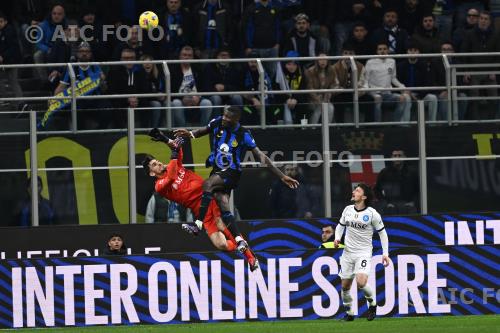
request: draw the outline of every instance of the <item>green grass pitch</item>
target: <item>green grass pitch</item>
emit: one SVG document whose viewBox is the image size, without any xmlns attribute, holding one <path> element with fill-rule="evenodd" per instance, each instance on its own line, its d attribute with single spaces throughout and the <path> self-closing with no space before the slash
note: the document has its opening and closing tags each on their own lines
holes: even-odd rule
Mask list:
<svg viewBox="0 0 500 333">
<path fill-rule="evenodd" d="M 364 318 L 358 318 L 353 322 L 343 322 L 336 320 L 308 320 L 232 323 L 205 323 L 174 325 L 152 325 L 130 326 L 71 328 L 28 329 L 0 330 L 0 332 L 32 333 L 36 332 L 43 333 L 47 332 L 62 333 L 133 333 L 158 333 L 162 332 L 197 333 L 231 333 L 235 332 L 244 333 L 279 333 L 283 332 L 290 333 L 320 333 L 324 332 L 353 333 L 406 333 L 423 332 L 456 333 L 462 332 L 469 333 L 475 332 L 488 333 L 500 333 L 500 315 L 485 315 L 481 316 L 463 316 L 395 318 L 378 318 L 370 323 Z"/>
</svg>

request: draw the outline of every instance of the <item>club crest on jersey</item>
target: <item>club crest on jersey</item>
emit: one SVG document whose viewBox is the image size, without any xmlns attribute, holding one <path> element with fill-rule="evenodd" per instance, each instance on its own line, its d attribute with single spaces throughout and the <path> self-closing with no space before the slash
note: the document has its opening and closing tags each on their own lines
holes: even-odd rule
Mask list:
<svg viewBox="0 0 500 333">
<path fill-rule="evenodd" d="M 237 140 L 233 140 L 231 144 L 232 147 L 234 148 L 238 146 L 238 144 Z"/>
<path fill-rule="evenodd" d="M 229 148 L 228 144 L 224 143 L 219 146 L 219 148 L 215 158 L 215 162 L 218 168 L 224 170 L 230 167 L 233 161 L 233 157 L 231 153 L 229 152 L 230 148 Z"/>
<path fill-rule="evenodd" d="M 364 215 L 363 217 L 363 221 L 368 222 L 369 220 L 369 216 L 368 215 Z"/>
</svg>

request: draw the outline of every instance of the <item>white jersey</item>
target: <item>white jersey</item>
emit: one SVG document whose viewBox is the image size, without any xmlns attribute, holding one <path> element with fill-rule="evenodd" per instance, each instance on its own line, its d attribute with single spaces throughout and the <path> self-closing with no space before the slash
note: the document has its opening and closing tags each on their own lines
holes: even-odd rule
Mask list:
<svg viewBox="0 0 500 333">
<path fill-rule="evenodd" d="M 373 245 L 372 244 L 374 230 L 378 232 L 385 228 L 380 215 L 374 208 L 368 207 L 359 211 L 353 205 L 349 205 L 344 210 L 340 219 L 339 224 L 346 228 L 345 243 L 344 253 L 347 254 L 368 256 L 371 257 Z"/>
</svg>

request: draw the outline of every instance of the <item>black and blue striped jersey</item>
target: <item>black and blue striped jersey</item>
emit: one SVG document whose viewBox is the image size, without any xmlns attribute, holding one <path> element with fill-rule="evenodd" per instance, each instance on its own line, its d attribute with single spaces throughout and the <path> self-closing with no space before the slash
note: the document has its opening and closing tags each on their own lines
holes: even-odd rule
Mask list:
<svg viewBox="0 0 500 333">
<path fill-rule="evenodd" d="M 230 169 L 241 171 L 241 163 L 243 160 L 246 152 L 256 147 L 256 143 L 249 130 L 239 124 L 233 129 L 226 128 L 222 126 L 222 116 L 212 119 L 208 125 L 209 130 L 210 130 L 212 150 L 206 162 L 207 167 L 211 166 L 217 169 L 223 170 Z"/>
</svg>

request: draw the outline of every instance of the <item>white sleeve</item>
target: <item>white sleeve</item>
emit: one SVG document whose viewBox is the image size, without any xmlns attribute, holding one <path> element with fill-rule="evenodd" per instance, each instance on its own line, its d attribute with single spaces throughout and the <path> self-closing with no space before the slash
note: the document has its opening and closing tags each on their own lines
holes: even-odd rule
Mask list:
<svg viewBox="0 0 500 333">
<path fill-rule="evenodd" d="M 383 251 L 383 255 L 388 256 L 388 250 L 389 244 L 388 237 L 387 233 L 385 229 L 383 229 L 378 233 L 380 238 L 381 244 Z"/>
<path fill-rule="evenodd" d="M 373 211 L 372 225 L 374 229 L 378 232 L 381 242 L 381 244 L 383 251 L 383 255 L 388 255 L 388 236 L 384 225 L 381 217 L 379 213 L 375 211 Z"/>
<path fill-rule="evenodd" d="M 346 224 L 345 223 L 345 210 L 346 210 L 345 208 L 337 225 L 335 229 L 335 240 L 340 240 L 344 232 Z"/>
<path fill-rule="evenodd" d="M 345 225 L 343 225 L 340 223 L 336 226 L 335 233 L 335 240 L 340 240 L 341 239 L 345 229 Z"/>
</svg>

